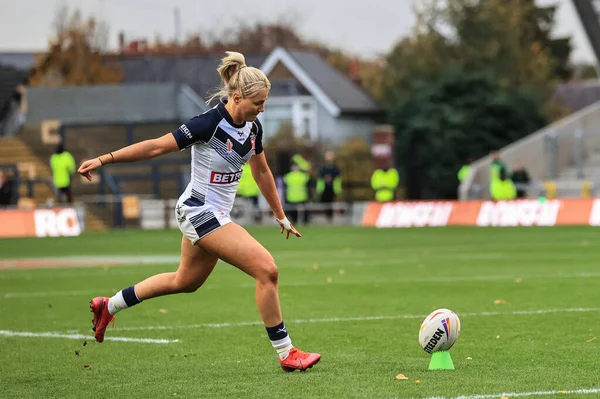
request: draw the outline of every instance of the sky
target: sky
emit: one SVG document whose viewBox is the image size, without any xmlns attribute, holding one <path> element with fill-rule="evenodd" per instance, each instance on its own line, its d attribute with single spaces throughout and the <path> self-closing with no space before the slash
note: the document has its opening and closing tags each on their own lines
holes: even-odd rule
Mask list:
<svg viewBox="0 0 600 399">
<path fill-rule="evenodd" d="M 127 39 L 146 38 L 153 40 L 157 34 L 166 40 L 174 37 L 176 28 L 174 8 L 180 8 L 180 31 L 184 37 L 191 32 L 207 32 L 220 33 L 223 29 L 241 21 L 250 25 L 258 21 L 265 23 L 283 21 L 290 23 L 305 39 L 313 39 L 362 57 L 372 57 L 389 52 L 397 42 L 410 33 L 415 21 L 413 3 L 417 0 L 369 0 L 365 1 L 329 0 L 233 0 L 224 1 L 205 0 L 0 0 L 0 51 L 35 51 L 45 49 L 52 30 L 52 21 L 57 10 L 61 4 L 80 9 L 85 16 L 93 15 L 108 23 L 110 31 L 110 47 L 116 48 L 118 33 L 123 30 Z M 535 0 L 539 4 L 559 3 L 555 35 L 571 35 L 574 48 L 572 59 L 577 62 L 595 62 L 593 52 L 573 6 L 570 0 Z"/>
</svg>

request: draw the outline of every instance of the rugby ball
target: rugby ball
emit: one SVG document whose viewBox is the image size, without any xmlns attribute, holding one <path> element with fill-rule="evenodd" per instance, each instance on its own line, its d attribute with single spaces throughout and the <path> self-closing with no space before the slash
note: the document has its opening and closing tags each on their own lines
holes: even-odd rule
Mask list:
<svg viewBox="0 0 600 399">
<path fill-rule="evenodd" d="M 418 339 L 421 346 L 424 351 L 431 354 L 438 351 L 447 351 L 453 346 L 459 337 L 460 329 L 460 321 L 458 316 L 452 311 L 448 309 L 442 308 L 433 311 L 425 318 L 420 327 Z"/>
</svg>

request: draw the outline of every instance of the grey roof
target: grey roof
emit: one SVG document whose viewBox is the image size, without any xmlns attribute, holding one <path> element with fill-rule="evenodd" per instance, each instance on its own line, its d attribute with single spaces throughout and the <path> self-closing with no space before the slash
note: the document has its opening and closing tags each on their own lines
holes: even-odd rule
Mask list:
<svg viewBox="0 0 600 399">
<path fill-rule="evenodd" d="M 273 97 L 282 96 L 299 96 L 310 95 L 310 93 L 301 83 L 294 79 L 287 79 L 283 80 L 275 80 L 271 81 L 271 89 L 269 95 Z"/>
<path fill-rule="evenodd" d="M 147 55 L 120 55 L 109 58 L 121 67 L 124 74 L 123 83 L 148 82 L 179 82 L 187 84 L 203 99 L 209 99 L 212 90 L 219 86 L 220 78 L 216 70 L 223 55 L 210 55 L 194 56 L 184 55 L 178 58 L 172 55 L 162 55 L 151 54 Z M 267 56 L 246 56 L 246 63 L 251 66 L 259 67 Z"/>
<path fill-rule="evenodd" d="M 172 121 L 180 119 L 175 98 L 178 92 L 175 83 L 160 83 L 158 84 L 134 84 L 112 85 L 74 86 L 51 88 L 29 88 L 27 93 L 28 101 L 28 107 L 27 122 L 37 122 L 48 119 L 59 119 L 66 122 L 79 123 L 127 122 L 150 120 L 155 121 Z"/>
<path fill-rule="evenodd" d="M 310 51 L 288 50 L 288 52 L 299 65 L 323 91 L 340 109 L 342 113 L 378 113 L 382 111 L 372 98 L 350 80 L 317 55 Z"/>
<path fill-rule="evenodd" d="M 0 52 L 0 65 L 7 66 L 22 70 L 29 70 L 34 68 L 36 60 L 37 53 L 31 52 Z"/>
<path fill-rule="evenodd" d="M 589 81 L 573 82 L 559 84 L 556 89 L 554 95 L 554 99 L 563 105 L 567 107 L 573 112 L 580 110 L 600 100 L 600 81 L 594 80 L 587 80 Z"/>
<path fill-rule="evenodd" d="M 179 82 L 187 84 L 203 99 L 208 99 L 213 90 L 219 86 L 220 79 L 216 70 L 223 55 L 183 55 L 179 58 L 171 54 L 148 54 L 146 55 L 117 55 L 106 58 L 116 63 L 124 71 L 123 83 L 172 82 Z M 317 55 L 311 51 L 291 50 L 289 54 L 298 65 L 340 109 L 343 114 L 379 114 L 381 110 L 374 100 L 359 87 Z M 307 94 L 306 89 L 292 82 L 273 82 L 271 96 Z M 269 55 L 250 55 L 245 57 L 248 65 L 260 68 Z"/>
</svg>

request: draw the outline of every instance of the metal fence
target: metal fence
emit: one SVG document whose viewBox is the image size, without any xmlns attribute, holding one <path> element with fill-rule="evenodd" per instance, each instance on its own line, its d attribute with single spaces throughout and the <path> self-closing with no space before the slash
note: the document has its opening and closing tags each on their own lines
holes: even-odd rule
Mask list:
<svg viewBox="0 0 600 399">
<path fill-rule="evenodd" d="M 78 200 L 85 204 L 86 211 L 94 218 L 103 222 L 105 228 L 178 229 L 175 214 L 176 199 L 156 199 L 151 196 L 138 196 L 104 195 L 102 196 L 89 196 L 79 197 Z M 355 225 L 359 223 L 366 203 L 332 202 L 334 203 L 325 203 L 285 204 L 284 207 L 288 218 L 295 210 L 298 214 L 296 226 L 305 226 L 305 216 L 308 216 L 308 225 Z M 241 225 L 247 226 L 264 225 L 277 225 L 274 217 L 265 200 L 260 196 L 257 205 L 251 199 L 237 197 L 230 215 L 232 220 Z M 327 211 L 331 212 L 330 219 Z"/>
</svg>

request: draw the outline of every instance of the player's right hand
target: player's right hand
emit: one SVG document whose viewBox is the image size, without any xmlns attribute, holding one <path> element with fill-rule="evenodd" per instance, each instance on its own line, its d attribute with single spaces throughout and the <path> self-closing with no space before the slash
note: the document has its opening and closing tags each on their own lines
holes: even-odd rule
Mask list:
<svg viewBox="0 0 600 399">
<path fill-rule="evenodd" d="M 102 166 L 102 163 L 101 163 L 99 158 L 95 158 L 93 159 L 87 160 L 82 163 L 78 170 L 78 173 L 90 181 L 92 180 L 92 177 L 91 172 L 94 171 Z"/>
<path fill-rule="evenodd" d="M 287 218 L 287 217 L 282 218 L 284 219 L 276 219 L 279 224 L 281 228 L 281 232 L 282 234 L 285 230 L 286 232 L 286 239 L 289 239 L 290 233 L 296 235 L 297 237 L 301 237 L 301 235 L 295 228 Z"/>
</svg>

